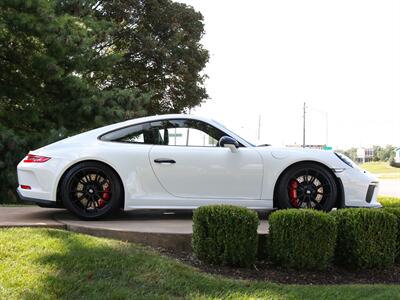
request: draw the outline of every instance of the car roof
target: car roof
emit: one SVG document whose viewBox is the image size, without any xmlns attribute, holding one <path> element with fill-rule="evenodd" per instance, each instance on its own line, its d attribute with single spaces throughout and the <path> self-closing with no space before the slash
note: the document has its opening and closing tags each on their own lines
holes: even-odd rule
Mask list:
<svg viewBox="0 0 400 300">
<path fill-rule="evenodd" d="M 64 143 L 79 142 L 83 140 L 92 139 L 98 139 L 98 137 L 112 131 L 124 128 L 125 127 L 146 122 L 156 121 L 168 119 L 190 119 L 202 121 L 212 125 L 238 140 L 239 142 L 248 147 L 253 145 L 248 142 L 233 132 L 228 129 L 218 122 L 211 119 L 199 116 L 187 114 L 164 114 L 162 115 L 157 115 L 137 118 L 128 120 L 121 122 L 108 125 L 88 131 L 82 133 L 65 139 L 58 142 L 59 143 Z"/>
<path fill-rule="evenodd" d="M 160 115 L 156 115 L 138 118 L 132 119 L 124 122 L 133 122 L 130 124 L 135 124 L 145 122 L 158 120 L 171 119 L 175 118 L 178 119 L 192 119 L 205 121 L 209 122 L 213 120 L 206 118 L 200 116 L 188 114 L 164 114 Z"/>
<path fill-rule="evenodd" d="M 160 115 L 156 115 L 143 117 L 127 120 L 122 122 L 116 123 L 95 129 L 96 130 L 103 130 L 104 128 L 104 132 L 106 132 L 127 126 L 129 126 L 146 122 L 156 121 L 170 119 L 191 119 L 203 121 L 214 125 L 219 123 L 211 119 L 199 116 L 187 114 L 164 114 Z"/>
</svg>

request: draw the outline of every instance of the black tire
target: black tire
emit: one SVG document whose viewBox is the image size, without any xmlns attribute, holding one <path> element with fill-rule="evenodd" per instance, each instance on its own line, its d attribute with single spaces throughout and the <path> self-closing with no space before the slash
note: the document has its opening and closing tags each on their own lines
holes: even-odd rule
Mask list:
<svg viewBox="0 0 400 300">
<path fill-rule="evenodd" d="M 281 177 L 278 183 L 275 195 L 279 208 L 313 208 L 325 211 L 329 211 L 335 206 L 337 197 L 337 185 L 333 176 L 328 169 L 316 163 L 308 162 L 304 162 L 295 165 L 286 170 Z"/>
<path fill-rule="evenodd" d="M 94 220 L 107 217 L 119 209 L 123 194 L 122 189 L 122 185 L 116 173 L 111 168 L 104 164 L 93 161 L 91 162 L 83 162 L 76 165 L 67 171 L 61 183 L 61 197 L 65 207 L 80 218 L 86 220 Z"/>
</svg>

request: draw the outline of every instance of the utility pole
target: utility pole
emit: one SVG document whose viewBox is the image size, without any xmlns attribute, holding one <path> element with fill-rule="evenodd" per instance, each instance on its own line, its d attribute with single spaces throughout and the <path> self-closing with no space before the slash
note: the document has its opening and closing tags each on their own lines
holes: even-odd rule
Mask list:
<svg viewBox="0 0 400 300">
<path fill-rule="evenodd" d="M 306 104 L 304 101 L 303 112 L 303 148 L 305 148 L 305 132 L 306 116 Z"/>
<path fill-rule="evenodd" d="M 260 135 L 261 121 L 261 114 L 259 115 L 258 130 L 258 141 L 260 141 Z"/>
</svg>

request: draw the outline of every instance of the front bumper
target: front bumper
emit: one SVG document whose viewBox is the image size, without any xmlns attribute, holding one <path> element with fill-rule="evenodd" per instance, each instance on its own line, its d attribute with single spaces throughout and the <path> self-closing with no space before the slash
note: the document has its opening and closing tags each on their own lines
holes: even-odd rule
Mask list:
<svg viewBox="0 0 400 300">
<path fill-rule="evenodd" d="M 368 172 L 357 168 L 350 168 L 335 174 L 339 177 L 343 184 L 345 203 L 343 204 L 347 207 L 359 207 L 378 208 L 383 207 L 377 200 L 379 189 L 379 184 L 378 180 L 375 176 Z"/>
</svg>

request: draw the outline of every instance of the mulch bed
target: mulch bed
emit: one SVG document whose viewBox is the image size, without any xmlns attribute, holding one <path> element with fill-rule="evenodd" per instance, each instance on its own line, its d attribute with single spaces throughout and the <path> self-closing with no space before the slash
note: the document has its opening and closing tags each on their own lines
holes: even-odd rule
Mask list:
<svg viewBox="0 0 400 300">
<path fill-rule="evenodd" d="M 326 271 L 305 271 L 289 270 L 275 265 L 268 261 L 261 261 L 251 268 L 236 268 L 224 266 L 214 266 L 203 263 L 193 256 L 192 253 L 182 252 L 175 252 L 174 251 L 158 248 L 156 250 L 162 254 L 169 257 L 174 258 L 184 263 L 197 268 L 207 273 L 221 275 L 237 279 L 255 280 L 289 284 L 302 284 L 306 285 L 321 284 L 368 284 L 385 283 L 387 284 L 400 283 L 400 265 L 396 265 L 385 269 L 359 270 L 351 270 L 335 266 L 330 266 Z"/>
</svg>

